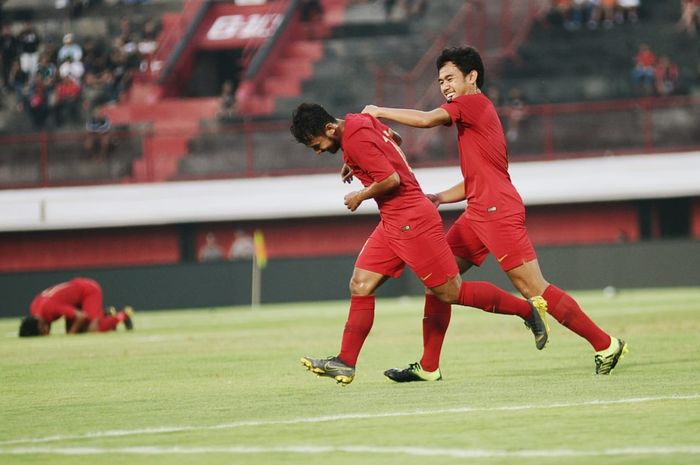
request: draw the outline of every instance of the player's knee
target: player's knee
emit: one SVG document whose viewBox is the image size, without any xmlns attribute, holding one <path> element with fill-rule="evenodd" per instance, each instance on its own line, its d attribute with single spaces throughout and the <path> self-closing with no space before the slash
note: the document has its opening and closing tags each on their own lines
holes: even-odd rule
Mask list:
<svg viewBox="0 0 700 465">
<path fill-rule="evenodd" d="M 437 298 L 446 303 L 458 303 L 461 285 L 461 278 L 458 276 L 452 278 L 444 284 L 440 286 L 431 289 L 432 292 Z"/>
<path fill-rule="evenodd" d="M 351 295 L 366 296 L 372 294 L 374 290 L 373 287 L 369 281 L 357 278 L 353 276 L 350 281 L 349 288 Z"/>
</svg>

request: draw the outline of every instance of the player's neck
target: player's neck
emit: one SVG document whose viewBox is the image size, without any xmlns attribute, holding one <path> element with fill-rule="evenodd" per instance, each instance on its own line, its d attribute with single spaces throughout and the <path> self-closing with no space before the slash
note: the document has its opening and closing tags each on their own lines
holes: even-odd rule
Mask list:
<svg viewBox="0 0 700 465">
<path fill-rule="evenodd" d="M 336 131 L 339 138 L 342 140 L 342 136 L 344 131 L 345 124 L 345 120 L 341 119 L 337 119 L 337 127 Z"/>
</svg>

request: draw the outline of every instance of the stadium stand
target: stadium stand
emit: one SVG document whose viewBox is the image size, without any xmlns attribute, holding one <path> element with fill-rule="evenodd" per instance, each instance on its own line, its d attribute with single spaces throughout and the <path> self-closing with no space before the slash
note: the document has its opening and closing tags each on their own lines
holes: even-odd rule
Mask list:
<svg viewBox="0 0 700 465">
<path fill-rule="evenodd" d="M 423 15 L 408 15 L 397 9 L 387 19 L 381 1 L 324 0 L 322 22 L 314 29 L 295 18 L 269 40 L 256 40 L 232 50 L 196 49 L 195 20 L 204 21 L 204 34 L 217 18 L 206 16 L 206 8 L 229 17 L 233 3 L 202 0 L 173 1 L 153 0 L 137 6 L 106 0 L 91 3 L 75 18 L 41 2 L 5 2 L 5 15 L 16 29 L 30 17 L 46 42 L 57 45 L 68 32 L 84 45 L 88 37 L 116 37 L 122 32 L 120 19 L 127 13 L 136 31 L 154 17 L 159 25 L 158 48 L 114 101 L 98 107 L 113 122 L 117 143 L 105 160 L 85 154 L 85 124 L 34 131 L 25 115 L 17 112 L 10 93 L 0 114 L 0 185 L 7 193 L 0 205 L 7 221 L 0 235 L 0 251 L 5 273 L 141 265 L 175 265 L 193 260 L 195 247 L 210 229 L 226 241 L 236 227 L 265 227 L 271 258 L 344 255 L 356 250 L 375 220 L 369 215 L 344 221 L 343 210 L 332 210 L 326 198 L 311 187 L 319 178 L 277 177 L 283 175 L 337 173 L 338 159 L 314 156 L 289 137 L 289 113 L 301 101 L 319 101 L 337 114 L 360 110 L 367 102 L 430 108 L 442 101 L 435 88 L 434 55 L 444 45 L 466 42 L 478 44 L 487 59 L 493 86 L 485 90 L 496 100 L 507 130 L 517 121 L 518 132 L 508 131 L 512 161 L 594 156 L 606 164 L 611 155 L 690 151 L 700 147 L 697 65 L 698 42 L 674 28 L 680 11 L 667 1 L 645 0 L 636 23 L 615 24 L 612 28 L 570 30 L 551 15 L 537 19 L 536 1 L 477 1 L 451 0 L 429 1 Z M 663 238 L 700 238 L 700 204 L 694 191 L 665 192 L 657 182 L 650 198 L 638 193 L 590 199 L 549 198 L 527 210 L 536 245 L 615 244 Z M 636 95 L 629 77 L 639 43 L 650 42 L 659 54 L 668 54 L 680 66 L 680 94 L 662 98 Z M 400 129 L 412 166 L 437 168 L 456 165 L 454 135 L 448 127 L 420 133 Z M 240 84 L 234 116 L 218 120 L 221 84 L 225 78 Z M 270 15 L 287 14 L 297 1 L 270 0 L 263 11 Z M 13 191 L 17 188 L 81 185 L 85 184 L 124 184 L 95 187 Z M 272 190 L 270 203 L 259 204 L 255 189 Z M 137 218 L 125 229 L 117 228 L 128 213 Z M 258 210 L 270 207 L 285 219 L 273 218 Z M 257 80 L 245 82 L 249 70 L 261 70 Z M 287 190 L 305 183 L 313 193 Z M 237 184 L 230 192 L 217 182 Z M 88 204 L 82 217 L 79 199 Z M 177 184 L 164 181 L 210 181 Z M 177 205 L 164 203 L 174 194 Z M 279 20 L 269 16 L 265 28 Z M 184 209 L 191 217 L 177 216 Z M 137 210 L 144 203 L 150 210 Z"/>
</svg>

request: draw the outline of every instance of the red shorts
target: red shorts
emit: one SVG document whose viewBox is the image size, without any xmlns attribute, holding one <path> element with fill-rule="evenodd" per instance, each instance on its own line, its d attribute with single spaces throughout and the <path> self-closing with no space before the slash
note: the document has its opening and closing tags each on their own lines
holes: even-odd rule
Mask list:
<svg viewBox="0 0 700 465">
<path fill-rule="evenodd" d="M 447 240 L 455 256 L 462 258 L 478 266 L 482 264 L 489 253 L 493 254 L 503 271 L 508 271 L 537 258 L 536 253 L 527 233 L 524 214 L 516 214 L 492 221 L 476 221 L 468 219 L 464 212 L 447 232 Z"/>
<path fill-rule="evenodd" d="M 437 222 L 430 227 L 419 232 L 415 231 L 409 231 L 397 238 L 390 237 L 386 234 L 382 222 L 377 226 L 365 243 L 355 263 L 356 268 L 398 278 L 407 264 L 421 280 L 426 287 L 433 288 L 444 284 L 451 278 L 460 274 L 452 253 L 445 238 L 442 223 Z"/>
</svg>

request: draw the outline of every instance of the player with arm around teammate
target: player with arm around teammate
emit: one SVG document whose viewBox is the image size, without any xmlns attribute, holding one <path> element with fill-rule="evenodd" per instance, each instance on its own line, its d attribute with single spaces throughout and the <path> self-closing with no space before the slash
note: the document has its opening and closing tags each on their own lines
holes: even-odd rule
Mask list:
<svg viewBox="0 0 700 465">
<path fill-rule="evenodd" d="M 456 257 L 461 274 L 474 266 L 480 266 L 490 252 L 494 256 L 517 290 L 526 298 L 545 303 L 547 312 L 563 325 L 589 342 L 595 351 L 596 374 L 609 374 L 628 350 L 625 342 L 606 333 L 589 318 L 569 294 L 546 281 L 543 275 L 525 226 L 525 208 L 521 198 L 511 181 L 508 171 L 507 148 L 503 129 L 493 104 L 481 91 L 484 81 L 484 66 L 478 51 L 471 47 L 456 47 L 443 50 L 436 63 L 439 87 L 447 102 L 430 111 L 407 109 L 385 108 L 369 105 L 362 111 L 375 117 L 386 119 L 417 128 L 429 128 L 442 125 L 455 125 L 457 132 L 460 161 L 463 180 L 452 187 L 429 197 L 436 205 L 467 200 L 467 208 L 447 233 L 447 239 Z M 387 377 L 398 376 L 406 370 L 387 370 Z M 434 304 L 430 309 L 426 302 L 426 315 L 437 310 Z"/>
<path fill-rule="evenodd" d="M 536 339 L 544 345 L 547 338 L 547 329 L 543 317 L 529 301 L 516 297 L 488 283 L 473 282 L 463 283 L 456 263 L 445 238 L 440 216 L 432 202 L 424 195 L 399 146 L 400 137 L 387 126 L 370 115 L 348 114 L 342 119 L 335 118 L 319 105 L 305 102 L 294 111 L 291 131 L 297 141 L 309 147 L 318 155 L 324 152 L 335 153 L 342 148 L 344 165 L 343 174 L 348 168 L 365 188 L 346 194 L 343 201 L 350 211 L 355 211 L 365 200 L 374 199 L 379 209 L 380 221 L 365 243 L 357 258 L 349 286 L 351 295 L 348 319 L 345 325 L 339 355 L 323 359 L 302 357 L 302 364 L 309 370 L 321 376 L 331 377 L 345 386 L 354 380 L 356 364 L 361 348 L 374 322 L 375 292 L 389 277 L 399 277 L 406 264 L 414 271 L 431 293 L 431 297 L 447 304 L 456 303 L 492 311 L 497 307 L 499 312 L 518 315 L 529 322 Z M 474 287 L 491 289 L 494 300 L 474 299 Z M 438 367 L 424 374 L 435 381 L 442 378 Z M 435 337 L 436 345 L 442 345 L 442 337 Z M 435 347 L 435 354 L 439 356 L 439 347 Z"/>
</svg>

